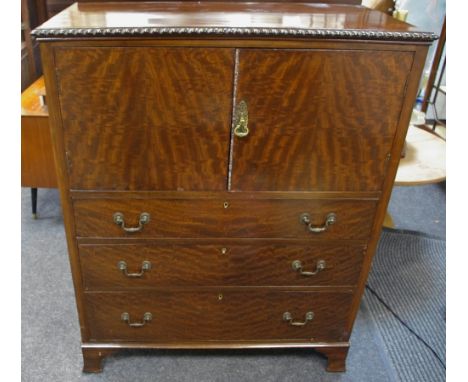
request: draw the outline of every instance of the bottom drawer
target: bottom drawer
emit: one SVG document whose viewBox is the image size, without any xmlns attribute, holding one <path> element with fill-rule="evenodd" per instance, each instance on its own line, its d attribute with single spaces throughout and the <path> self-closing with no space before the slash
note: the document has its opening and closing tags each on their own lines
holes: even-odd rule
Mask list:
<svg viewBox="0 0 468 382">
<path fill-rule="evenodd" d="M 270 291 L 266 290 L 236 291 L 180 291 L 125 293 L 85 293 L 91 341 L 141 341 L 154 342 L 161 341 L 234 340 L 289 340 L 338 341 L 345 340 L 346 335 L 344 329 L 352 298 L 352 292 Z"/>
</svg>

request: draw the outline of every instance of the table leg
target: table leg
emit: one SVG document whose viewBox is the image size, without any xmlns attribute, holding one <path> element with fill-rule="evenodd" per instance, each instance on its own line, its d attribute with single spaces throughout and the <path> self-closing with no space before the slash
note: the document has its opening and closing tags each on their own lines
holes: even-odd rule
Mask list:
<svg viewBox="0 0 468 382">
<path fill-rule="evenodd" d="M 33 219 L 37 219 L 37 199 L 38 189 L 36 188 L 31 188 L 31 195 L 32 213 Z"/>
</svg>

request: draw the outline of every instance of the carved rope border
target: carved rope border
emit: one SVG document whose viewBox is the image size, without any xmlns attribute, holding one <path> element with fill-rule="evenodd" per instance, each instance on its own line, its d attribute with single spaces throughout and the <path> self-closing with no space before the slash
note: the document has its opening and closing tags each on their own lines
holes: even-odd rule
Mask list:
<svg viewBox="0 0 468 382">
<path fill-rule="evenodd" d="M 116 28 L 89 28 L 43 29 L 41 28 L 33 30 L 31 34 L 36 38 L 98 37 L 151 36 L 187 36 L 200 35 L 233 36 L 264 36 L 268 37 L 279 36 L 288 36 L 310 38 L 337 39 L 385 40 L 386 41 L 407 41 L 428 42 L 436 40 L 438 36 L 431 32 L 408 32 L 386 31 L 358 30 L 309 29 L 283 28 L 258 28 L 214 27 L 179 27 L 123 28 L 120 27 Z"/>
</svg>

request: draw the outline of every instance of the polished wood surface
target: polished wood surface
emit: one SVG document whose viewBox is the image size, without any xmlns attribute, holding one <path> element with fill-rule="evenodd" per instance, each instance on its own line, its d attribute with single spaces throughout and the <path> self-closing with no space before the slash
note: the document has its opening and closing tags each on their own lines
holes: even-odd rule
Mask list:
<svg viewBox="0 0 468 382">
<path fill-rule="evenodd" d="M 167 200 L 126 200 L 75 200 L 74 206 L 77 237 L 152 238 L 156 237 L 183 238 L 206 237 L 295 238 L 324 240 L 337 239 L 367 239 L 371 228 L 376 206 L 375 201 L 355 200 L 288 200 L 283 199 L 267 200 L 231 200 L 227 198 L 197 201 L 181 199 Z M 130 227 L 138 226 L 140 214 L 145 212 L 150 214 L 150 220 L 139 233 L 127 233 L 112 220 L 115 212 L 123 213 L 126 225 Z M 323 233 L 312 233 L 300 219 L 302 213 L 309 213 L 312 226 L 322 226 L 325 222 L 328 213 L 335 213 L 338 221 Z"/>
<path fill-rule="evenodd" d="M 329 371 L 343 371 L 353 325 L 379 237 L 431 35 L 413 33 L 417 29 L 362 7 L 315 5 L 311 4 L 145 3 L 137 4 L 77 4 L 48 23 L 36 34 L 41 40 L 53 140 L 85 360 L 85 370 L 100 371 L 102 357 L 119 348 L 201 348 L 314 347 L 327 356 Z M 248 97 L 250 134 L 242 140 L 233 134 L 236 106 L 242 97 Z M 127 234 L 113 220 L 114 212 L 123 212 L 126 226 L 135 227 L 142 211 L 152 216 L 141 232 Z M 307 279 L 292 269 L 292 261 L 300 259 L 306 272 L 322 257 L 330 267 Z M 128 279 L 118 267 L 118 261 L 126 261 L 129 272 L 137 272 L 146 258 L 155 266 L 140 279 Z M 311 217 L 311 226 L 321 226 L 332 211 L 338 218 L 322 233 L 312 233 L 299 217 L 306 211 Z M 287 310 L 295 320 L 303 320 L 307 312 L 314 311 L 315 317 L 304 326 L 291 326 L 282 318 Z M 154 319 L 139 328 L 130 328 L 120 315 L 128 311 L 131 322 L 138 323 L 148 311 Z M 237 14 L 255 16 L 240 29 Z M 255 32 L 255 26 L 275 26 Z M 145 31 L 145 25 L 157 26 Z"/>
<path fill-rule="evenodd" d="M 92 323 L 91 339 L 98 341 L 169 341 L 236 340 L 312 339 L 316 342 L 331 341 L 341 341 L 345 338 L 344 324 L 350 305 L 351 293 L 272 291 L 258 289 L 247 292 L 219 289 L 208 292 L 192 291 L 167 291 L 163 293 L 148 292 L 102 293 L 85 293 L 89 319 Z M 120 319 L 123 312 L 129 313 L 131 322 L 141 321 L 144 313 L 149 312 L 153 315 L 153 320 L 141 328 L 132 328 Z M 314 312 L 314 319 L 303 326 L 292 326 L 282 319 L 285 312 L 290 312 L 294 320 L 301 321 L 307 312 Z"/>
<path fill-rule="evenodd" d="M 57 188 L 57 179 L 54 162 L 51 137 L 49 127 L 48 110 L 40 101 L 40 96 L 45 94 L 44 78 L 42 76 L 24 91 L 21 96 L 21 183 L 22 187 L 40 188 Z"/>
<path fill-rule="evenodd" d="M 155 190 L 222 190 L 226 188 L 227 158 L 230 124 L 233 54 L 232 49 L 162 48 L 90 48 L 72 49 L 62 48 L 56 52 L 57 74 L 59 78 L 61 110 L 64 122 L 65 140 L 71 189 Z"/>
<path fill-rule="evenodd" d="M 250 50 L 240 49 L 239 53 L 238 78 L 236 102 L 246 101 L 249 109 L 249 135 L 244 138 L 234 138 L 231 189 L 238 191 L 256 190 L 353 191 L 370 191 L 381 190 L 387 166 L 387 162 L 400 112 L 407 79 L 413 60 L 413 54 L 406 52 L 319 50 L 296 51 L 284 50 Z"/>
<path fill-rule="evenodd" d="M 47 106 L 40 102 L 40 96 L 46 95 L 45 90 L 44 78 L 45 77 L 41 76 L 22 93 L 21 98 L 21 116 L 27 116 L 48 117 L 48 111 Z"/>
<path fill-rule="evenodd" d="M 182 244 L 178 241 L 174 241 L 144 245 L 127 244 L 121 245 L 89 245 L 83 244 L 79 246 L 84 286 L 86 290 L 100 291 L 170 287 L 223 286 L 325 286 L 329 285 L 340 286 L 354 286 L 357 281 L 361 264 L 366 248 L 362 246 L 338 245 L 299 245 L 295 243 L 274 244 L 256 241 L 238 240 L 234 242 L 228 240 L 211 244 L 206 243 L 200 244 L 193 241 Z M 141 271 L 143 261 L 149 261 L 152 267 L 140 277 L 127 277 L 118 267 L 119 261 L 125 261 L 128 266 L 128 273 L 137 273 Z M 301 262 L 306 272 L 317 271 L 317 261 L 326 261 L 325 269 L 312 276 L 305 276 L 293 269 L 292 263 L 297 260 Z"/>
<path fill-rule="evenodd" d="M 231 2 L 205 2 L 136 2 L 102 3 L 76 3 L 51 19 L 38 28 L 38 32 L 49 29 L 130 28 L 175 27 L 219 27 L 270 28 L 295 28 L 345 30 L 369 30 L 387 32 L 419 32 L 418 28 L 395 19 L 388 15 L 362 6 L 342 4 L 330 4 L 325 6 L 321 4 L 283 2 L 279 3 Z"/>
<path fill-rule="evenodd" d="M 404 102 L 399 121 L 395 138 L 393 144 L 386 177 L 384 181 L 383 190 L 380 202 L 377 207 L 371 234 L 368 243 L 368 249 L 361 270 L 361 274 L 356 292 L 353 298 L 353 304 L 351 313 L 348 318 L 347 329 L 351 331 L 359 309 L 361 300 L 372 264 L 372 260 L 376 250 L 386 213 L 396 175 L 405 139 L 412 113 L 419 86 L 420 79 L 423 69 L 428 50 L 428 46 L 414 46 L 414 60 L 406 89 Z"/>
</svg>

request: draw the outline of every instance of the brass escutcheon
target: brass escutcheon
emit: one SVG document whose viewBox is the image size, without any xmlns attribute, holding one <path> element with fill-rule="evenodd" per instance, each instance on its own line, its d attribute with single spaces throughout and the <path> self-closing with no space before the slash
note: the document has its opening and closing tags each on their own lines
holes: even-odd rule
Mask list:
<svg viewBox="0 0 468 382">
<path fill-rule="evenodd" d="M 242 138 L 249 134 L 248 121 L 248 110 L 247 103 L 242 99 L 237 106 L 235 112 L 235 120 L 234 133 L 237 137 Z"/>
</svg>

